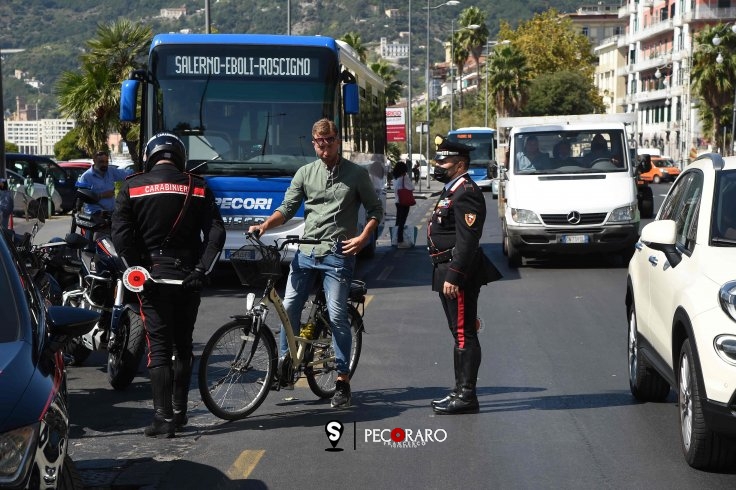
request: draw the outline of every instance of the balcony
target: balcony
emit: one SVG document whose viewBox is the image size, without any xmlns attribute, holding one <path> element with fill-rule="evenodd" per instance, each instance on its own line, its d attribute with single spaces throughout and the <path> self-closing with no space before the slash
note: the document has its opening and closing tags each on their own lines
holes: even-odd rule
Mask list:
<svg viewBox="0 0 736 490">
<path fill-rule="evenodd" d="M 652 38 L 672 30 L 674 29 L 674 24 L 672 19 L 665 20 L 656 22 L 633 33 L 630 33 L 628 37 L 630 43 L 632 43 Z"/>
</svg>

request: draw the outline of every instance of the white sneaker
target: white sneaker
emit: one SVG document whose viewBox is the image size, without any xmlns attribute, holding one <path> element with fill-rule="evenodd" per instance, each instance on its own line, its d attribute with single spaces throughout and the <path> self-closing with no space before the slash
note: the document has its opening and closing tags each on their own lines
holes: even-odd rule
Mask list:
<svg viewBox="0 0 736 490">
<path fill-rule="evenodd" d="M 397 248 L 402 249 L 406 249 L 411 248 L 411 244 L 407 242 L 400 242 L 397 244 Z"/>
</svg>

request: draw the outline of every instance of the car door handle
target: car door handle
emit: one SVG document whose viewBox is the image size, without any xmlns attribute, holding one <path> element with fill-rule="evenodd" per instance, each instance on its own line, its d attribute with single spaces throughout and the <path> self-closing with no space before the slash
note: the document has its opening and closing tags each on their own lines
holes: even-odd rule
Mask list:
<svg viewBox="0 0 736 490">
<path fill-rule="evenodd" d="M 641 251 L 643 248 L 643 243 L 641 241 L 637 241 L 635 244 L 635 248 L 639 251 Z"/>
<path fill-rule="evenodd" d="M 649 263 L 653 265 L 651 266 L 656 266 L 658 265 L 658 261 L 656 256 L 650 256 L 648 259 Z"/>
</svg>

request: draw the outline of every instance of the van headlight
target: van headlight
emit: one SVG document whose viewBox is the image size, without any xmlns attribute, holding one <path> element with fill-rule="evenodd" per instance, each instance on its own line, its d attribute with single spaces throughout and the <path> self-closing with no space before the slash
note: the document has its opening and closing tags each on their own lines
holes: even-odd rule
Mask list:
<svg viewBox="0 0 736 490">
<path fill-rule="evenodd" d="M 511 216 L 514 222 L 521 224 L 541 224 L 541 222 L 537 216 L 533 211 L 524 209 L 511 208 Z"/>
<path fill-rule="evenodd" d="M 736 281 L 730 281 L 721 286 L 719 293 L 719 302 L 722 309 L 733 321 L 736 321 Z"/>
<path fill-rule="evenodd" d="M 608 220 L 609 223 L 614 222 L 629 222 L 634 221 L 636 214 L 636 204 L 629 204 L 629 205 L 617 208 L 612 211 Z"/>
</svg>

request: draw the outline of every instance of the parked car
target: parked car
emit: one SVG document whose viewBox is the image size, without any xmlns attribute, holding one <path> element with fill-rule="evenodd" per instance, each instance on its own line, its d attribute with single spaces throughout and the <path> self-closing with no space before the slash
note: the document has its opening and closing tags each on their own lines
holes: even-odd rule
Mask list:
<svg viewBox="0 0 736 490">
<path fill-rule="evenodd" d="M 77 179 L 78 181 L 79 176 L 92 166 L 92 161 L 66 161 L 64 162 L 58 162 L 58 165 L 62 168 L 67 171 L 69 177 L 73 179 L 76 184 Z"/>
<path fill-rule="evenodd" d="M 651 156 L 652 167 L 648 172 L 640 174 L 643 181 L 657 184 L 663 182 L 673 182 L 681 172 L 677 164 L 670 157 L 655 156 Z"/>
<path fill-rule="evenodd" d="M 11 170 L 6 170 L 6 177 L 9 189 L 14 193 L 14 214 L 24 215 L 27 209 L 30 217 L 34 218 L 38 216 L 39 207 L 44 210 L 44 217 L 48 216 L 48 194 L 46 185 L 34 182 L 32 195 L 28 196 L 24 188 L 25 180 L 23 176 Z M 62 199 L 56 187 L 51 197 L 52 209 L 52 215 L 62 207 Z"/>
<path fill-rule="evenodd" d="M 9 233 L 0 233 L 0 299 L 0 309 L 4 318 L 0 324 L 0 488 L 24 489 L 55 488 L 63 489 L 82 488 L 82 482 L 68 453 L 69 437 L 69 402 L 61 348 L 69 338 L 82 335 L 90 330 L 99 318 L 99 314 L 86 309 L 46 305 L 15 251 Z"/>
<path fill-rule="evenodd" d="M 678 430 L 685 459 L 690 466 L 701 469 L 716 470 L 733 467 L 736 462 L 736 304 L 736 157 L 723 158 L 715 153 L 700 157 L 685 169 L 670 189 L 654 221 L 644 227 L 628 268 L 626 303 L 628 315 L 628 357 L 630 390 L 636 399 L 644 401 L 665 401 L 672 387 L 676 393 L 680 425 Z"/>
<path fill-rule="evenodd" d="M 76 200 L 75 185 L 76 179 L 71 176 L 53 160 L 47 157 L 26 154 L 12 153 L 6 153 L 6 168 L 12 170 L 25 177 L 31 177 L 35 183 L 46 185 L 46 178 L 50 175 L 53 180 L 55 188 L 59 193 L 62 199 L 62 205 L 57 208 L 59 212 L 65 213 L 73 209 Z"/>
</svg>

